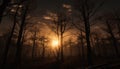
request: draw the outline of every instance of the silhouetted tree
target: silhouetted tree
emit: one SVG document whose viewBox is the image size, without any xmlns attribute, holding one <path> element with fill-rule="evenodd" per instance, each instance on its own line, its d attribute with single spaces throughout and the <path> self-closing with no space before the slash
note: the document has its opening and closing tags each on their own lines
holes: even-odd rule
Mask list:
<svg viewBox="0 0 120 69">
<path fill-rule="evenodd" d="M 45 55 L 47 44 L 48 39 L 44 36 L 41 36 L 39 39 L 42 50 L 42 59 L 46 58 L 45 57 Z"/>
<path fill-rule="evenodd" d="M 117 23 L 116 24 L 114 23 L 113 25 L 113 23 L 116 19 L 112 13 L 112 15 L 108 13 L 106 15 L 102 17 L 102 20 L 106 22 L 104 23 L 107 28 L 108 29 L 104 29 L 104 31 L 108 33 L 110 38 L 109 40 L 113 41 L 112 42 L 112 44 L 115 50 L 117 56 L 119 57 L 118 44 L 118 42 L 115 34 L 117 34 L 113 31 L 117 28 L 112 29 L 114 28 L 112 27 L 116 27 Z"/>
<path fill-rule="evenodd" d="M 16 43 L 17 47 L 15 60 L 16 66 L 17 67 L 19 68 L 21 63 L 21 49 L 22 51 L 21 41 L 22 37 L 25 24 L 27 14 L 28 8 L 28 4 L 26 4 L 26 5 L 22 13 L 23 13 L 22 17 L 19 31 L 18 35 L 17 44 Z"/>
<path fill-rule="evenodd" d="M 106 23 L 107 29 L 108 27 L 108 32 L 110 35 L 111 39 L 113 43 L 114 49 L 115 47 L 116 55 L 119 57 L 118 45 L 117 40 L 113 32 L 109 21 L 107 19 Z"/>
<path fill-rule="evenodd" d="M 33 39 L 33 43 L 32 54 L 32 59 L 34 59 L 35 52 L 36 44 L 36 40 L 37 36 L 36 38 L 37 33 L 38 32 L 34 31 Z"/>
<path fill-rule="evenodd" d="M 6 63 L 8 53 L 10 42 L 11 44 L 11 41 L 14 31 L 16 24 L 16 20 L 17 10 L 19 9 L 17 9 L 15 14 L 14 17 L 14 23 L 9 37 L 6 44 L 5 53 L 3 55 L 3 66 L 2 64 L 3 68 Z"/>
<path fill-rule="evenodd" d="M 120 14 L 118 10 L 116 10 L 115 12 L 114 10 L 114 14 L 113 12 L 114 16 L 112 20 L 118 21 L 117 23 L 116 21 L 118 30 L 119 37 L 120 39 Z"/>
<path fill-rule="evenodd" d="M 96 3 L 96 1 L 95 0 L 76 0 L 75 7 L 80 13 L 81 14 L 81 17 L 82 19 L 81 20 L 83 21 L 85 28 L 85 32 L 86 34 L 85 34 L 86 35 L 86 42 L 87 42 L 87 56 L 88 56 L 88 65 L 92 65 L 92 52 L 91 52 L 91 44 L 90 44 L 90 19 L 93 17 L 93 15 L 95 15 L 95 13 L 97 12 L 100 7 L 102 6 L 103 3 L 100 3 L 100 4 L 99 3 Z M 99 5 L 98 5 L 99 4 Z"/>
<path fill-rule="evenodd" d="M 8 53 L 10 44 L 11 44 L 11 40 L 13 36 L 15 29 L 16 25 L 18 18 L 17 20 L 18 16 L 19 16 L 21 15 L 17 13 L 21 11 L 18 11 L 22 8 L 20 6 L 23 2 L 24 1 L 17 3 L 17 6 L 13 15 L 12 14 L 13 18 L 13 25 L 11 30 L 10 35 L 8 38 L 7 42 L 6 43 L 5 52 L 3 54 L 3 60 L 2 67 L 3 69 L 6 63 L 7 59 L 7 57 Z M 10 11 L 9 13 L 11 13 Z M 11 9 L 12 9 L 12 8 L 11 7 Z"/>
<path fill-rule="evenodd" d="M 49 18 L 45 17 L 45 19 L 48 19 L 52 20 L 53 24 L 52 22 L 52 25 L 48 25 L 55 33 L 56 34 L 58 39 L 60 42 L 60 50 L 59 48 L 60 52 L 60 57 L 61 61 L 64 61 L 63 46 L 63 42 L 64 40 L 63 36 L 66 31 L 70 29 L 70 27 L 71 27 L 69 22 L 70 22 L 69 18 L 66 13 L 67 12 L 58 12 L 54 14 L 51 15 L 53 16 L 50 16 L 48 15 Z M 51 13 L 50 12 L 50 14 L 51 14 Z"/>
</svg>

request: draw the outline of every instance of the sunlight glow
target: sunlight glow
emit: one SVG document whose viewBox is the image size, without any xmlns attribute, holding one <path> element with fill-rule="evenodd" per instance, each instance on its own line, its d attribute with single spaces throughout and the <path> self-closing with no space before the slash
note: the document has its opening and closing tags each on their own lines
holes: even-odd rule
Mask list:
<svg viewBox="0 0 120 69">
<path fill-rule="evenodd" d="M 45 16 L 42 18 L 49 20 L 51 19 L 51 17 Z"/>
<path fill-rule="evenodd" d="M 52 40 L 52 47 L 57 47 L 59 44 L 58 40 Z"/>
<path fill-rule="evenodd" d="M 68 9 L 72 7 L 71 6 L 67 4 L 63 4 L 63 7 Z"/>
</svg>

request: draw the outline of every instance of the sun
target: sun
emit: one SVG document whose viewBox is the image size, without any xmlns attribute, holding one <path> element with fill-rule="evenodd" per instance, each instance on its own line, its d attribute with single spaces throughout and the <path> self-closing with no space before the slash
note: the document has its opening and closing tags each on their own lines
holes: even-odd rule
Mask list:
<svg viewBox="0 0 120 69">
<path fill-rule="evenodd" d="M 52 47 L 57 47 L 59 45 L 59 41 L 57 40 L 52 40 Z"/>
</svg>

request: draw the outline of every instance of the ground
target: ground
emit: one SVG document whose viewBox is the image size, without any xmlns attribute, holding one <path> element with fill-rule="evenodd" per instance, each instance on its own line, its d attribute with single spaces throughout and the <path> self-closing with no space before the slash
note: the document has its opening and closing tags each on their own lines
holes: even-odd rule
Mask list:
<svg viewBox="0 0 120 69">
<path fill-rule="evenodd" d="M 81 62 L 82 61 L 76 58 L 72 59 L 68 59 L 65 61 L 61 63 L 62 62 L 58 62 L 54 59 L 37 60 L 31 61 L 22 62 L 21 67 L 21 69 L 120 69 L 120 59 L 113 58 L 107 59 L 108 58 L 104 59 L 106 58 L 102 59 L 104 58 L 99 59 L 95 59 L 94 58 L 93 63 L 94 61 L 93 66 L 89 66 L 89 68 L 86 63 L 82 64 Z M 5 65 L 7 66 L 4 68 L 9 69 L 13 69 L 14 68 L 14 64 L 10 63 L 12 64 Z M 85 67 L 83 67 L 84 64 Z"/>
</svg>

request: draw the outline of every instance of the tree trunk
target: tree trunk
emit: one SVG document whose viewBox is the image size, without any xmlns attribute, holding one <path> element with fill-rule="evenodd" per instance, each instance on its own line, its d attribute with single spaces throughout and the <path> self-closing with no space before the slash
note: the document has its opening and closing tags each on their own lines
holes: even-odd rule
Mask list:
<svg viewBox="0 0 120 69">
<path fill-rule="evenodd" d="M 4 67 L 6 63 L 7 59 L 7 55 L 8 55 L 9 48 L 11 41 L 14 31 L 16 23 L 14 21 L 14 24 L 11 31 L 10 36 L 9 36 L 6 44 L 5 51 L 3 55 L 3 61 L 2 66 Z M 16 19 L 15 18 L 15 20 L 16 20 Z M 3 69 L 3 68 L 2 67 L 2 69 Z"/>
<path fill-rule="evenodd" d="M 103 49 L 102 47 L 103 51 L 102 54 L 104 57 L 108 56 L 107 50 L 108 50 L 106 46 L 105 47 L 105 42 L 102 38 L 101 40 L 102 44 Z"/>
<path fill-rule="evenodd" d="M 92 64 L 92 54 L 91 50 L 90 37 L 90 29 L 89 18 L 85 16 L 87 15 L 84 14 L 84 19 L 85 29 L 86 35 L 85 33 L 86 37 L 87 47 L 87 56 L 88 62 L 88 66 L 91 66 Z"/>
<path fill-rule="evenodd" d="M 101 49 L 98 37 L 96 35 L 96 46 L 98 51 L 96 52 L 98 52 L 98 56 L 101 56 Z"/>
<path fill-rule="evenodd" d="M 60 22 L 60 39 L 61 51 L 61 62 L 64 62 L 64 58 L 63 49 L 63 35 L 64 31 L 63 22 Z"/>
<path fill-rule="evenodd" d="M 94 56 L 98 55 L 96 53 L 96 48 L 98 47 L 95 46 L 94 37 L 90 36 L 90 39 L 92 48 L 92 52 Z"/>
<path fill-rule="evenodd" d="M 84 64 L 85 60 L 84 49 L 84 44 L 83 39 L 82 35 L 83 37 L 82 32 L 81 30 L 81 43 L 82 49 L 81 50 L 82 54 L 81 52 L 82 56 L 82 68 L 84 69 L 85 65 L 84 66 L 85 62 Z"/>
<path fill-rule="evenodd" d="M 108 21 L 106 21 L 106 24 L 108 28 L 108 30 L 111 36 L 111 39 L 113 43 L 114 49 L 115 47 L 116 54 L 119 58 L 119 54 L 117 41 L 112 31 L 110 24 L 109 25 Z"/>
<path fill-rule="evenodd" d="M 36 40 L 36 31 L 34 31 L 34 35 L 33 42 L 32 54 L 32 60 L 34 60 L 35 52 Z"/>
<path fill-rule="evenodd" d="M 3 56 L 2 69 L 4 69 L 5 63 L 6 65 L 7 57 L 8 53 L 10 44 L 11 42 L 12 36 L 13 36 L 16 24 L 16 18 L 17 12 L 19 8 L 18 9 L 17 7 L 16 12 L 14 16 L 14 20 L 12 29 L 10 33 L 10 37 L 9 35 L 8 39 L 6 43 L 5 51 L 3 55 Z"/>
<path fill-rule="evenodd" d="M 91 66 L 92 64 L 92 54 L 90 40 L 90 26 L 89 19 L 88 6 L 86 5 L 87 6 L 83 5 L 82 6 L 82 15 L 84 22 L 85 29 L 85 33 L 87 45 L 87 56 L 88 62 L 88 66 Z M 83 3 L 84 3 L 84 2 L 83 1 Z M 87 3 L 86 2 L 86 4 L 87 4 Z M 87 8 L 87 9 L 86 10 L 86 8 Z"/>
<path fill-rule="evenodd" d="M 46 58 L 45 57 L 45 48 L 44 41 L 42 44 L 43 48 L 42 55 L 42 59 Z"/>
<path fill-rule="evenodd" d="M 63 63 L 64 59 L 63 50 L 63 34 L 61 34 L 61 38 L 60 42 L 61 48 L 61 60 Z M 61 33 L 62 33 L 62 32 L 61 31 Z"/>
<path fill-rule="evenodd" d="M 70 57 L 74 56 L 73 55 L 72 47 L 72 43 L 71 40 L 69 40 L 69 44 L 70 48 L 69 49 L 70 53 Z"/>
<path fill-rule="evenodd" d="M 27 6 L 23 13 L 22 19 L 19 32 L 17 43 L 16 45 L 17 45 L 16 55 L 15 59 L 15 63 L 17 68 L 20 68 L 21 60 L 21 49 L 22 51 L 21 41 L 24 28 L 26 18 L 27 12 L 28 7 Z"/>
</svg>

